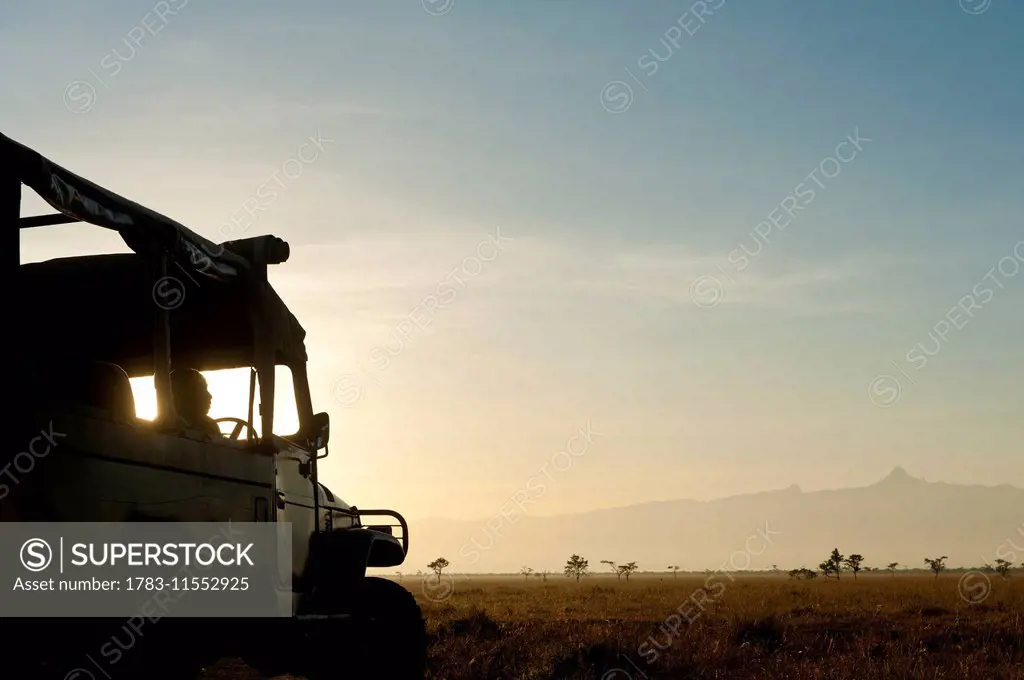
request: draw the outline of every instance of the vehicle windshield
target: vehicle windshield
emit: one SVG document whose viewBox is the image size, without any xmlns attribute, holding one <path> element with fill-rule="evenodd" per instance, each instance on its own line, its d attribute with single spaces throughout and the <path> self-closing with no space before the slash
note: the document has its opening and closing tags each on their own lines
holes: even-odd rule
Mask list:
<svg viewBox="0 0 1024 680">
<path fill-rule="evenodd" d="M 250 385 L 250 368 L 203 371 L 212 400 L 208 415 L 215 420 L 224 416 L 248 420 Z M 285 437 L 295 434 L 300 429 L 291 370 L 284 366 L 277 366 L 275 379 L 274 434 Z M 157 415 L 157 403 L 153 375 L 130 379 L 136 406 L 136 414 L 140 419 L 153 420 Z M 254 430 L 258 437 L 262 437 L 262 424 L 259 414 L 259 384 L 257 380 L 253 420 Z M 218 424 L 224 434 L 230 433 L 236 423 L 224 422 Z M 245 438 L 248 434 L 243 431 L 240 437 Z"/>
</svg>

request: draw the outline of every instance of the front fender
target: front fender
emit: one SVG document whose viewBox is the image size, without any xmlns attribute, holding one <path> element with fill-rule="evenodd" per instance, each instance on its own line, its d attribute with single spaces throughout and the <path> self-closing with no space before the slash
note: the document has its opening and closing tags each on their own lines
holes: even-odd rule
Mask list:
<svg viewBox="0 0 1024 680">
<path fill-rule="evenodd" d="M 391 567 L 401 565 L 407 556 L 402 544 L 398 539 L 389 534 L 371 529 L 367 529 L 367 532 L 374 534 L 367 560 L 367 567 Z"/>
<path fill-rule="evenodd" d="M 401 543 L 394 537 L 383 532 L 363 527 L 350 527 L 314 533 L 310 538 L 309 556 L 301 576 L 302 604 L 299 608 L 306 612 L 336 612 L 344 608 L 358 588 L 366 574 L 367 567 L 380 567 L 395 566 L 404 562 L 405 552 Z"/>
</svg>

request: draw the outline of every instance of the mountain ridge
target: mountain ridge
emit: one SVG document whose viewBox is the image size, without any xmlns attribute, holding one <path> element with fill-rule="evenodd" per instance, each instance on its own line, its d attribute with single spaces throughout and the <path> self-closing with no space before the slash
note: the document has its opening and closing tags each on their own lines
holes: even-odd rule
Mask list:
<svg viewBox="0 0 1024 680">
<path fill-rule="evenodd" d="M 902 466 L 896 465 L 886 476 L 870 484 L 860 486 L 827 488 L 805 491 L 797 484 L 792 484 L 787 487 L 747 492 L 707 499 L 676 498 L 617 505 L 549 515 L 536 515 L 549 519 L 578 516 L 604 512 L 679 503 L 708 504 L 750 497 L 795 492 L 806 495 L 852 491 L 874 488 L 886 483 L 920 483 L 930 485 L 943 485 L 962 488 L 1011 489 L 1024 492 L 1024 488 L 1005 483 L 996 485 L 974 484 L 963 484 L 941 480 L 930 482 L 923 478 L 910 475 Z M 483 518 L 461 519 L 437 515 L 416 518 L 416 521 L 479 522 Z"/>
<path fill-rule="evenodd" d="M 719 567 L 724 559 L 740 560 L 743 568 L 766 568 L 774 564 L 796 566 L 818 564 L 833 547 L 866 555 L 869 565 L 880 566 L 892 561 L 921 566 L 924 557 L 950 555 L 949 566 L 989 564 L 1008 553 L 1007 541 L 1015 539 L 1013 561 L 1024 560 L 1024 490 L 1007 484 L 992 486 L 931 482 L 912 476 L 897 465 L 887 476 L 871 485 L 804 492 L 797 486 L 707 500 L 672 499 L 549 516 L 532 515 L 529 503 L 517 506 L 509 499 L 487 519 L 463 520 L 436 518 L 412 520 L 409 565 L 424 565 L 441 554 L 450 560 L 455 571 L 516 572 L 522 565 L 557 570 L 571 552 L 585 556 L 595 564 L 601 560 L 636 561 L 645 569 L 674 563 L 692 571 Z M 770 548 L 765 544 L 765 536 L 772 537 Z"/>
</svg>

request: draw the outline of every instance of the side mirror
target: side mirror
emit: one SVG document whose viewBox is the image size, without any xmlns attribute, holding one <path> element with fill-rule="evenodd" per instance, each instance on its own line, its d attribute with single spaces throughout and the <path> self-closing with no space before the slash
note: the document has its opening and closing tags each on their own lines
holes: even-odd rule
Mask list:
<svg viewBox="0 0 1024 680">
<path fill-rule="evenodd" d="M 317 451 L 324 448 L 328 445 L 330 431 L 329 414 L 325 412 L 321 412 L 313 415 L 311 437 Z"/>
</svg>

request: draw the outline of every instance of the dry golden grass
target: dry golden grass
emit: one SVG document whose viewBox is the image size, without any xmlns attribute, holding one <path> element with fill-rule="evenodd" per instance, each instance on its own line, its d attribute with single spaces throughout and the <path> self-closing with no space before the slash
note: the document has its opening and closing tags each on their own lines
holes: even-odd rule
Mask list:
<svg viewBox="0 0 1024 680">
<path fill-rule="evenodd" d="M 848 576 L 839 581 L 794 581 L 785 576 L 716 576 L 709 593 L 703 614 L 689 598 L 706 584 L 704 576 L 634 576 L 630 584 L 611 577 L 591 577 L 576 584 L 563 577 L 550 576 L 546 584 L 534 579 L 456 577 L 454 590 L 447 601 L 434 602 L 418 591 L 431 636 L 431 678 L 448 680 L 523 679 L 583 679 L 667 678 L 913 680 L 956 678 L 1024 678 L 1024 579 L 991 577 L 992 590 L 983 602 L 972 604 L 959 595 L 980 597 L 979 579 L 958 587 L 961 576 L 862 574 L 856 581 Z M 674 636 L 665 620 L 681 607 L 694 622 L 680 624 Z M 417 592 L 419 583 L 405 583 Z"/>
<path fill-rule="evenodd" d="M 418 596 L 429 626 L 431 680 L 634 680 L 671 678 L 817 680 L 944 680 L 958 678 L 1001 680 L 1024 678 L 1024 573 L 1008 579 L 991 576 L 991 591 L 983 601 L 972 605 L 959 594 L 981 598 L 977 579 L 961 589 L 959 573 L 940 576 L 873 574 L 833 581 L 794 581 L 785 576 L 718 575 L 710 589 L 706 610 L 672 636 L 665 621 L 681 607 L 692 619 L 698 611 L 690 598 L 706 584 L 704 576 L 634 576 L 629 584 L 611 577 L 588 577 L 578 584 L 552 575 L 547 582 L 519 577 L 455 577 L 453 592 L 444 602 L 430 600 L 433 589 L 408 576 L 403 584 Z M 227 662 L 203 675 L 207 679 L 258 680 L 258 674 Z M 651 649 L 659 652 L 651 664 Z"/>
</svg>

